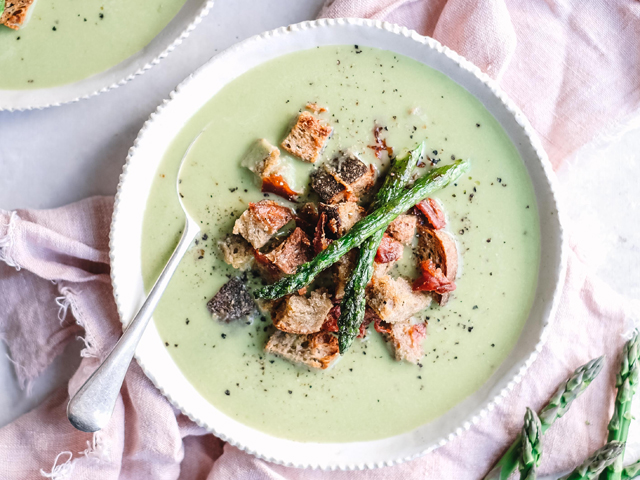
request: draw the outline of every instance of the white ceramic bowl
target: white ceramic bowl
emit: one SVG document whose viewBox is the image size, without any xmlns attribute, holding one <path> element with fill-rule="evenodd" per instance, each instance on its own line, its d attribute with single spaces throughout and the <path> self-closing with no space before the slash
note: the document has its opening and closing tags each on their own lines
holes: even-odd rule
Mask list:
<svg viewBox="0 0 640 480">
<path fill-rule="evenodd" d="M 160 161 L 175 135 L 200 108 L 227 83 L 257 65 L 287 53 L 329 44 L 356 44 L 390 50 L 417 60 L 444 73 L 478 98 L 500 123 L 517 149 L 527 168 L 535 189 L 539 209 L 542 243 L 540 272 L 536 297 L 527 322 L 515 348 L 494 374 L 479 390 L 436 420 L 407 433 L 376 441 L 347 443 L 303 443 L 274 437 L 237 422 L 208 403 L 184 377 L 166 349 L 153 322 L 149 326 L 137 350 L 136 358 L 148 376 L 170 401 L 197 423 L 234 445 L 267 460 L 286 465 L 327 469 L 360 469 L 389 465 L 412 459 L 436 448 L 464 431 L 494 408 L 522 377 L 541 349 L 549 323 L 553 317 L 564 277 L 565 263 L 562 229 L 557 209 L 550 164 L 528 121 L 492 80 L 473 65 L 436 41 L 395 25 L 358 19 L 341 19 L 307 22 L 265 33 L 242 42 L 215 57 L 182 83 L 146 122 L 130 152 L 119 185 L 111 232 L 111 261 L 114 292 L 120 315 L 126 325 L 142 303 L 144 294 L 140 258 L 143 217 L 147 198 Z"/>
<path fill-rule="evenodd" d="M 82 100 L 118 87 L 141 75 L 157 64 L 183 42 L 208 13 L 213 5 L 213 0 L 187 0 L 179 12 L 159 34 L 143 49 L 120 63 L 102 72 L 79 81 L 58 86 L 40 89 L 14 90 L 0 90 L 0 111 L 39 109 Z"/>
</svg>

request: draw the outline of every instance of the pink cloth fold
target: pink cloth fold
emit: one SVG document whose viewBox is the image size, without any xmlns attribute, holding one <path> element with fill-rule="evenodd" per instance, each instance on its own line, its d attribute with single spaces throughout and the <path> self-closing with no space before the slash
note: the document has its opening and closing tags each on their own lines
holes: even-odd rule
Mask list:
<svg viewBox="0 0 640 480">
<path fill-rule="evenodd" d="M 76 335 L 82 336 L 86 345 L 81 363 L 67 387 L 56 392 L 45 403 L 0 430 L 0 479 L 56 478 L 61 479 L 325 479 L 480 479 L 518 432 L 526 405 L 537 409 L 572 370 L 592 357 L 607 353 L 609 360 L 596 383 L 545 436 L 546 452 L 541 472 L 557 472 L 573 467 L 602 443 L 612 405 L 612 390 L 619 351 L 634 307 L 596 278 L 572 249 L 562 301 L 545 347 L 521 384 L 476 426 L 447 445 L 415 461 L 394 467 L 364 472 L 328 472 L 297 470 L 263 462 L 211 436 L 174 409 L 159 393 L 133 362 L 110 424 L 96 436 L 75 431 L 65 419 L 66 402 L 99 363 L 121 332 L 109 280 L 108 234 L 113 198 L 95 197 L 56 210 L 0 212 L 0 337 L 7 343 L 20 383 L 26 386 L 41 373 Z M 640 102 L 640 2 L 583 2 L 423 0 L 335 0 L 324 7 L 322 16 L 354 16 L 387 19 L 431 35 L 468 58 L 499 81 L 526 114 L 541 135 L 555 167 L 596 134 L 619 125 L 638 113 Z"/>
</svg>

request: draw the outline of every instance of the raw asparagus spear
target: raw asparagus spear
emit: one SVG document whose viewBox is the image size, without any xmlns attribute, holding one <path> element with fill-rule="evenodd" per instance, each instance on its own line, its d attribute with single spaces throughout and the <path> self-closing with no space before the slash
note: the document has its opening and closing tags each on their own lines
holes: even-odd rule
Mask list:
<svg viewBox="0 0 640 480">
<path fill-rule="evenodd" d="M 638 364 L 639 344 L 639 338 L 637 330 L 633 336 L 625 345 L 623 349 L 621 366 L 616 378 L 616 386 L 618 390 L 615 401 L 615 405 L 614 412 L 608 427 L 609 432 L 608 437 L 608 442 L 615 441 L 626 442 L 629 427 L 631 420 L 631 415 L 630 410 L 633 396 L 635 392 L 640 371 Z M 601 473 L 600 480 L 621 480 L 622 476 L 623 462 L 623 455 L 620 455 L 613 464 L 609 466 Z"/>
<path fill-rule="evenodd" d="M 365 299 L 365 289 L 373 274 L 373 264 L 376 253 L 386 229 L 386 227 L 371 235 L 367 240 L 361 244 L 356 265 L 345 287 L 344 295 L 341 305 L 341 314 L 338 320 L 339 330 L 338 334 L 340 353 L 344 354 L 358 334 L 360 326 L 364 318 L 366 304 Z M 409 181 L 413 171 L 422 155 L 424 148 L 424 141 L 404 157 L 396 160 L 386 176 L 382 186 L 375 197 L 370 210 L 374 210 L 395 198 L 401 193 Z"/>
<path fill-rule="evenodd" d="M 311 261 L 300 266 L 295 274 L 270 285 L 264 286 L 255 292 L 256 298 L 269 299 L 276 299 L 299 290 L 310 283 L 322 271 L 333 264 L 349 251 L 361 244 L 378 230 L 383 229 L 399 215 L 437 190 L 443 188 L 455 180 L 469 168 L 469 161 L 457 160 L 453 164 L 434 169 L 416 181 L 411 189 L 403 192 L 397 197 L 356 223 L 346 235 L 334 241 Z"/>
<path fill-rule="evenodd" d="M 640 477 L 640 461 L 629 465 L 623 468 L 621 475 L 622 480 L 629 480 L 634 479 Z"/>
<path fill-rule="evenodd" d="M 529 408 L 527 408 L 521 435 L 522 440 L 521 445 L 521 452 L 519 465 L 520 475 L 520 480 L 536 480 L 537 476 L 537 467 L 539 466 L 542 453 L 542 429 L 540 420 L 536 413 Z"/>
<path fill-rule="evenodd" d="M 575 370 L 571 377 L 559 387 L 548 403 L 539 413 L 543 433 L 545 433 L 552 424 L 566 413 L 575 399 L 580 396 L 601 371 L 605 357 L 598 357 Z M 483 480 L 506 480 L 517 467 L 521 448 L 521 438 L 519 435 L 509 448 L 491 471 L 485 476 Z"/>
<path fill-rule="evenodd" d="M 606 468 L 612 464 L 616 459 L 621 457 L 624 449 L 624 443 L 617 441 L 611 441 L 597 451 L 571 473 L 558 480 L 591 480 L 596 479 L 599 474 Z"/>
</svg>

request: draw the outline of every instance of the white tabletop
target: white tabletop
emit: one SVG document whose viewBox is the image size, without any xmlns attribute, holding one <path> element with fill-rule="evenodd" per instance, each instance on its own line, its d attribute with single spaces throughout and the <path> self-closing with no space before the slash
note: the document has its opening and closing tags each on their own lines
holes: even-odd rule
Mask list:
<svg viewBox="0 0 640 480">
<path fill-rule="evenodd" d="M 124 87 L 78 103 L 40 111 L 0 113 L 0 209 L 57 207 L 95 194 L 111 195 L 115 193 L 119 176 L 128 151 L 143 123 L 163 99 L 190 73 L 218 52 L 238 41 L 263 31 L 315 17 L 324 0 L 236 0 L 218 1 L 209 15 L 180 47 L 153 69 Z M 640 174 L 640 124 L 613 138 L 599 138 L 578 152 L 558 173 L 562 191 L 572 193 L 562 198 L 569 229 L 580 242 L 580 250 L 597 273 L 618 292 L 640 300 L 640 208 L 637 191 Z M 64 384 L 79 363 L 80 342 L 73 343 L 35 383 L 30 397 L 19 389 L 4 344 L 0 344 L 0 427 L 38 404 L 55 388 Z M 637 400 L 634 410 L 640 412 Z"/>
</svg>

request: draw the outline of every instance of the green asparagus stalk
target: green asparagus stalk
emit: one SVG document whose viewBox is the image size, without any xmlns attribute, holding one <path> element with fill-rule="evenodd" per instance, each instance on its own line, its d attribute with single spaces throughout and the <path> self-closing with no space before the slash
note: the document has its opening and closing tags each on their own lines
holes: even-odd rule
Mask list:
<svg viewBox="0 0 640 480">
<path fill-rule="evenodd" d="M 621 475 L 622 480 L 629 480 L 634 479 L 640 477 L 640 461 L 629 465 L 623 468 Z"/>
<path fill-rule="evenodd" d="M 566 413 L 575 399 L 581 395 L 601 371 L 605 357 L 599 357 L 577 368 L 565 383 L 561 384 L 548 403 L 539 413 L 543 434 L 549 429 L 554 422 Z M 484 480 L 506 480 L 518 466 L 521 446 L 521 436 L 518 437 L 490 472 L 485 476 Z"/>
<path fill-rule="evenodd" d="M 621 365 L 620 370 L 616 378 L 616 386 L 618 390 L 615 401 L 614 412 L 608 427 L 609 432 L 608 437 L 608 442 L 615 441 L 626 442 L 631 418 L 630 410 L 633 396 L 637 387 L 640 370 L 638 364 L 639 344 L 639 338 L 637 330 L 633 336 L 625 345 L 623 349 Z M 622 476 L 623 462 L 623 455 L 620 455 L 613 464 L 607 467 L 600 477 L 601 480 L 621 480 Z"/>
<path fill-rule="evenodd" d="M 300 266 L 295 274 L 285 278 L 271 285 L 264 286 L 255 292 L 256 298 L 267 299 L 276 299 L 299 290 L 313 281 L 319 273 L 333 264 L 349 251 L 357 247 L 378 230 L 383 229 L 399 215 L 420 201 L 426 198 L 435 191 L 445 187 L 450 183 L 454 181 L 469 168 L 469 161 L 458 160 L 450 165 L 434 169 L 416 181 L 411 189 L 403 192 L 397 197 L 356 223 L 346 235 L 332 242 L 329 246 L 310 261 Z"/>
<path fill-rule="evenodd" d="M 521 452 L 519 465 L 520 475 L 520 480 L 536 480 L 537 476 L 537 467 L 539 466 L 542 453 L 542 427 L 539 417 L 529 408 L 527 408 L 521 435 L 522 440 L 521 445 Z"/>
<path fill-rule="evenodd" d="M 360 326 L 364 318 L 366 305 L 365 296 L 365 288 L 371 279 L 373 272 L 375 256 L 385 231 L 386 227 L 372 235 L 361 244 L 356 265 L 345 287 L 344 295 L 341 305 L 341 312 L 338 322 L 339 330 L 338 334 L 340 353 L 344 354 L 358 334 Z M 396 160 L 386 176 L 383 184 L 374 199 L 371 210 L 375 210 L 398 196 L 403 190 L 409 181 L 413 171 L 422 155 L 424 148 L 424 141 L 404 157 Z"/>
<path fill-rule="evenodd" d="M 611 441 L 600 449 L 596 451 L 593 455 L 586 459 L 584 463 L 578 467 L 572 472 L 558 480 L 595 480 L 601 472 L 616 461 L 616 459 L 622 456 L 624 448 L 624 443 L 617 441 Z"/>
</svg>

